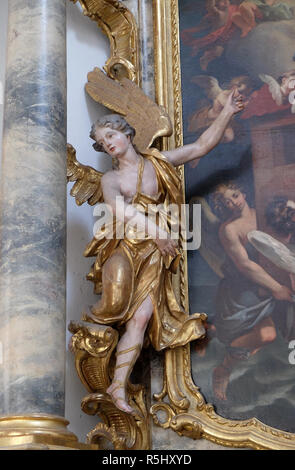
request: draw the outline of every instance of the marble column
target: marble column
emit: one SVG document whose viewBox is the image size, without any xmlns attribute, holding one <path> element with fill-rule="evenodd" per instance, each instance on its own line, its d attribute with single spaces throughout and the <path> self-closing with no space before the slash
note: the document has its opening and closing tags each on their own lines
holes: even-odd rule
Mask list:
<svg viewBox="0 0 295 470">
<path fill-rule="evenodd" d="M 0 349 L 0 415 L 25 416 L 36 414 L 64 416 L 65 350 L 65 272 L 66 196 L 66 0 L 9 0 L 6 86 L 4 111 L 3 155 L 0 202 Z"/>
</svg>

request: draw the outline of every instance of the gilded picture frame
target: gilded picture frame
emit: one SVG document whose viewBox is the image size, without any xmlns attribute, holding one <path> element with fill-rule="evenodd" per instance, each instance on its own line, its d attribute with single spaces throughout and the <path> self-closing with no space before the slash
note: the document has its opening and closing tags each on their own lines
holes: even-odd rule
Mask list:
<svg viewBox="0 0 295 470">
<path fill-rule="evenodd" d="M 166 352 L 165 359 L 165 375 L 163 391 L 155 397 L 159 402 L 152 406 L 152 412 L 155 422 L 164 428 L 171 428 L 180 435 L 185 435 L 193 439 L 204 438 L 221 445 L 243 448 L 264 449 L 295 449 L 295 434 L 266 424 L 254 416 L 242 420 L 238 419 L 228 419 L 218 413 L 215 401 L 208 403 L 202 393 L 199 382 L 193 379 L 192 372 L 192 357 L 191 350 L 188 346 L 180 349 Z M 156 84 L 156 94 L 157 102 L 165 107 L 174 121 L 174 135 L 163 143 L 163 148 L 174 148 L 183 144 L 182 72 L 181 65 L 179 13 L 180 2 L 176 0 L 153 0 Z M 188 281 L 188 267 L 186 258 L 183 264 L 179 280 L 179 295 L 184 308 L 189 309 L 189 301 L 190 287 Z M 160 411 L 166 413 L 166 420 L 157 418 Z M 288 169 L 294 177 L 294 165 L 289 165 Z M 265 125 L 259 128 L 258 132 L 265 131 Z M 184 169 L 182 169 L 183 182 L 185 187 Z M 169 396 L 169 404 L 163 398 Z M 290 354 L 286 348 L 286 355 Z M 255 147 L 255 141 L 251 144 Z M 259 127 L 259 122 L 255 124 Z"/>
</svg>

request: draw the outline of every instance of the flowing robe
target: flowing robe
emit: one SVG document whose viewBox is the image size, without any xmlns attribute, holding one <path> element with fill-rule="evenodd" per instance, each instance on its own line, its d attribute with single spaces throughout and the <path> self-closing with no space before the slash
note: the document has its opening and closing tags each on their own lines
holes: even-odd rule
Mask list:
<svg viewBox="0 0 295 470">
<path fill-rule="evenodd" d="M 111 312 L 98 318 L 98 323 L 123 325 L 130 320 L 147 296 L 150 296 L 153 306 L 153 314 L 148 326 L 148 335 L 153 346 L 157 350 L 182 346 L 193 340 L 203 336 L 205 332 L 202 323 L 202 315 L 198 314 L 188 315 L 178 304 L 172 285 L 172 274 L 176 272 L 181 256 L 179 252 L 175 258 L 167 255 L 163 256 L 152 238 L 146 234 L 138 232 L 132 227 L 117 220 L 114 220 L 105 226 L 103 232 L 97 234 L 85 249 L 84 256 L 89 257 L 96 256 L 95 262 L 88 276 L 95 284 L 95 292 L 100 293 L 102 289 L 102 269 L 105 262 L 115 253 L 123 253 L 129 261 L 130 270 L 132 273 L 130 282 L 127 302 L 123 310 L 114 316 Z M 155 149 L 151 149 L 143 153 L 142 163 L 139 167 L 137 191 L 131 203 L 146 215 L 153 215 L 158 225 L 163 229 L 170 233 L 175 217 L 167 212 L 168 206 L 172 204 L 180 210 L 182 200 L 181 181 L 175 169 L 161 153 Z M 155 170 L 158 186 L 158 195 L 150 196 L 141 192 L 141 182 L 144 158 L 150 160 Z M 122 237 L 116 237 L 116 233 L 123 233 Z"/>
</svg>

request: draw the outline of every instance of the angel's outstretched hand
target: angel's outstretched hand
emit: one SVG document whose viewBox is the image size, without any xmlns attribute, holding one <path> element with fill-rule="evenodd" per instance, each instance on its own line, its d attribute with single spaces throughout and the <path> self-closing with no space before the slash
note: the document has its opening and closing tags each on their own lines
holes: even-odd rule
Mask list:
<svg viewBox="0 0 295 470">
<path fill-rule="evenodd" d="M 242 95 L 238 92 L 236 88 L 234 88 L 234 90 L 229 94 L 228 98 L 224 107 L 229 113 L 234 114 L 235 114 L 243 110 L 245 106 Z"/>
</svg>

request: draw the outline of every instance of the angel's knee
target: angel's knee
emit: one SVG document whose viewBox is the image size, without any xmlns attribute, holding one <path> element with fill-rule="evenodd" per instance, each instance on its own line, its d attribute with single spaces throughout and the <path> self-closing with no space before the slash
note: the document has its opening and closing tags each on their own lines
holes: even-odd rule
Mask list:
<svg viewBox="0 0 295 470">
<path fill-rule="evenodd" d="M 115 316 L 120 313 L 125 310 L 129 303 L 133 290 L 133 272 L 131 264 L 127 256 L 121 252 L 115 252 L 107 261 L 103 266 L 102 285 L 102 301 L 105 309 L 111 310 Z"/>
<path fill-rule="evenodd" d="M 145 331 L 145 328 L 146 329 L 153 312 L 153 305 L 151 300 L 148 296 L 137 310 L 131 319 L 128 323 L 127 328 L 132 330 Z"/>
<path fill-rule="evenodd" d="M 127 284 L 132 277 L 132 267 L 128 258 L 126 254 L 120 251 L 118 251 L 113 254 L 106 262 L 103 267 L 103 279 L 107 281 L 107 280 L 115 283 Z"/>
</svg>

